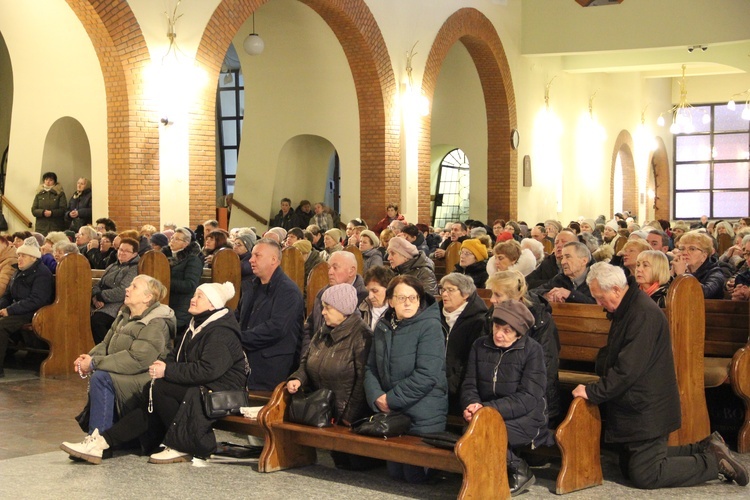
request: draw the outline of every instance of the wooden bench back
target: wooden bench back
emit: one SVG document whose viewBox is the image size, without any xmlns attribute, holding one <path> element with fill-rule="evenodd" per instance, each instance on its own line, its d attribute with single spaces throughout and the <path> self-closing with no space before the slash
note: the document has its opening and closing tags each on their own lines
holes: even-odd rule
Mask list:
<svg viewBox="0 0 750 500">
<path fill-rule="evenodd" d="M 297 284 L 301 292 L 304 292 L 305 268 L 305 262 L 300 251 L 295 246 L 290 246 L 283 249 L 282 254 L 281 268 L 284 273 Z"/>
<path fill-rule="evenodd" d="M 455 271 L 455 265 L 459 263 L 460 257 L 460 253 L 461 243 L 456 241 L 451 243 L 447 248 L 445 254 L 445 274 L 451 273 Z"/>
<path fill-rule="evenodd" d="M 239 303 L 241 291 L 241 273 L 239 257 L 232 249 L 226 248 L 217 250 L 213 255 L 211 274 L 211 282 L 216 283 L 223 283 L 229 281 L 234 285 L 235 291 L 234 297 L 226 303 L 226 307 L 232 310 L 236 309 Z"/>
<path fill-rule="evenodd" d="M 594 362 L 600 348 L 606 345 L 611 321 L 606 317 L 606 313 L 601 306 L 586 304 L 558 303 L 552 303 L 553 318 L 558 329 L 561 347 L 559 357 L 562 360 Z"/>
<path fill-rule="evenodd" d="M 316 296 L 321 289 L 328 285 L 328 272 L 329 266 L 327 262 L 321 262 L 312 269 L 308 277 L 306 310 L 309 315 L 312 311 Z"/>
<path fill-rule="evenodd" d="M 729 248 L 733 246 L 733 238 L 727 234 L 723 233 L 718 235 L 717 239 L 718 245 L 718 255 L 720 256 L 724 254 Z"/>
<path fill-rule="evenodd" d="M 344 250 L 354 254 L 357 261 L 357 272 L 360 276 L 364 276 L 364 261 L 362 253 L 358 247 L 351 245 L 349 245 L 344 248 Z"/>
<path fill-rule="evenodd" d="M 706 328 L 705 355 L 709 357 L 732 357 L 737 351 L 748 343 L 750 304 L 746 301 L 738 301 L 710 299 L 705 301 L 705 320 Z"/>
<path fill-rule="evenodd" d="M 548 239 L 545 238 L 542 242 L 545 254 L 551 254 L 554 250 L 554 243 Z"/>
<path fill-rule="evenodd" d="M 90 310 L 92 283 L 90 266 L 88 260 L 80 254 L 66 254 L 57 266 L 55 284 L 56 293 L 54 302 L 39 309 L 32 318 L 32 325 L 35 332 L 50 344 L 49 356 L 41 365 L 40 372 L 41 378 L 66 377 L 75 374 L 73 362 L 80 354 L 89 352 L 93 346 L 93 340 L 90 324 Z"/>
<path fill-rule="evenodd" d="M 154 278 L 161 282 L 165 287 L 167 292 L 161 303 L 165 305 L 169 305 L 171 281 L 171 270 L 167 257 L 160 251 L 150 250 L 141 257 L 138 264 L 138 274 L 145 274 Z"/>
<path fill-rule="evenodd" d="M 476 290 L 478 296 L 483 299 L 490 299 L 492 296 L 492 290 L 490 289 L 483 288 L 479 288 Z"/>
</svg>

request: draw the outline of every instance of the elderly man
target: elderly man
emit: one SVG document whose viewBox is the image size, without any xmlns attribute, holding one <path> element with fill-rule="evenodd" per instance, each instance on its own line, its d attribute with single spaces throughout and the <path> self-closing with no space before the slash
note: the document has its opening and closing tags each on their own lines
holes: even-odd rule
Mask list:
<svg viewBox="0 0 750 500">
<path fill-rule="evenodd" d="M 530 235 L 531 238 L 540 242 L 542 244 L 547 237 L 546 227 L 545 229 L 543 226 L 536 225 L 531 228 Z"/>
<path fill-rule="evenodd" d="M 536 269 L 527 276 L 527 286 L 531 289 L 541 286 L 556 276 L 562 270 L 561 261 L 563 248 L 565 244 L 578 241 L 578 239 L 572 229 L 566 228 L 556 234 L 554 252 L 544 258 Z"/>
<path fill-rule="evenodd" d="M 591 295 L 586 279 L 589 270 L 588 266 L 591 261 L 591 254 L 585 244 L 578 242 L 564 244 L 561 261 L 562 271 L 546 283 L 532 290 L 536 295 L 544 295 L 549 302 L 594 303 L 595 301 Z"/>
<path fill-rule="evenodd" d="M 402 231 L 406 227 L 407 223 L 403 220 L 393 220 L 388 226 L 388 228 L 392 230 L 395 236 L 400 236 Z"/>
<path fill-rule="evenodd" d="M 607 403 L 605 440 L 622 446 L 620 468 L 638 488 L 648 489 L 689 486 L 716 479 L 721 475 L 743 486 L 748 483 L 748 472 L 729 450 L 719 434 L 715 433 L 700 442 L 684 446 L 668 447 L 668 435 L 681 427 L 680 401 L 667 318 L 656 304 L 635 285 L 634 281 L 628 282 L 622 269 L 603 263 L 596 263 L 587 276 L 592 295 L 611 315 L 612 321 L 606 345 L 598 354 L 596 370 L 601 376 L 599 381 L 576 386 L 572 396 L 585 398 L 594 404 Z"/>
<path fill-rule="evenodd" d="M 240 309 L 241 341 L 247 355 L 251 371 L 248 377 L 248 389 L 270 391 L 289 376 L 293 369 L 298 344 L 301 336 L 304 317 L 304 307 L 302 295 L 299 288 L 280 268 L 282 255 L 280 245 L 271 239 L 264 238 L 257 241 L 252 250 L 250 264 L 255 277 L 252 284 L 253 292 L 243 297 Z"/>
<path fill-rule="evenodd" d="M 43 306 L 51 303 L 54 299 L 54 284 L 51 272 L 41 261 L 41 253 L 38 243 L 34 237 L 30 237 L 17 249 L 18 263 L 11 266 L 17 269 L 0 300 L 0 377 L 4 376 L 3 364 L 10 335 L 20 330 L 23 325 L 30 323 L 35 312 Z"/>
<path fill-rule="evenodd" d="M 309 345 L 310 341 L 317 331 L 325 324 L 322 312 L 323 308 L 322 301 L 322 296 L 325 290 L 331 286 L 342 284 L 351 284 L 357 290 L 357 304 L 361 303 L 369 295 L 361 276 L 357 274 L 357 260 L 353 253 L 346 251 L 340 251 L 332 254 L 328 261 L 329 267 L 328 272 L 329 284 L 320 290 L 316 296 L 312 310 L 305 321 L 303 332 L 301 351 L 301 357 L 305 354 Z"/>
<path fill-rule="evenodd" d="M 450 238 L 445 239 L 432 255 L 433 258 L 441 259 L 445 257 L 445 252 L 448 246 L 455 241 L 462 242 L 468 238 L 467 233 L 468 232 L 467 227 L 463 222 L 454 222 L 451 227 Z"/>
</svg>

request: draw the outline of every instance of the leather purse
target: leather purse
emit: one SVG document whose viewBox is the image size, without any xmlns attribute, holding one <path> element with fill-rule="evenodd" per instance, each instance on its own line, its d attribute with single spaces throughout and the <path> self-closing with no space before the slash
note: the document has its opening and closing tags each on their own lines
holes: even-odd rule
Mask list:
<svg viewBox="0 0 750 500">
<path fill-rule="evenodd" d="M 248 396 L 246 390 L 213 391 L 201 386 L 201 391 L 204 410 L 205 415 L 210 419 L 215 419 L 231 415 L 240 415 L 240 408 L 249 406 Z"/>
<path fill-rule="evenodd" d="M 333 410 L 335 396 L 332 390 L 323 388 L 309 393 L 302 392 L 298 392 L 292 395 L 292 398 L 287 410 L 287 420 L 291 422 L 320 428 L 332 426 Z"/>
<path fill-rule="evenodd" d="M 463 436 L 447 431 L 442 432 L 432 433 L 421 435 L 423 442 L 432 446 L 444 449 L 453 450 L 456 444 L 461 438 Z"/>
<path fill-rule="evenodd" d="M 351 427 L 352 431 L 358 434 L 385 438 L 399 436 L 408 433 L 411 425 L 411 420 L 408 415 L 398 412 L 393 412 L 385 413 L 381 412 L 354 422 Z"/>
</svg>

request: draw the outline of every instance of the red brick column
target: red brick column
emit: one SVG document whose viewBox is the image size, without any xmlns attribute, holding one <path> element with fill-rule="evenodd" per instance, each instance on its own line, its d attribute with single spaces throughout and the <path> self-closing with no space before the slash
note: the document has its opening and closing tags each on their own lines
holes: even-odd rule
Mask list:
<svg viewBox="0 0 750 500">
<path fill-rule="evenodd" d="M 437 80 L 443 61 L 453 44 L 460 41 L 466 47 L 476 66 L 482 86 L 486 108 L 488 137 L 487 174 L 488 213 L 486 219 L 490 221 L 496 218 L 512 219 L 517 217 L 518 202 L 517 183 L 518 168 L 517 151 L 510 147 L 510 130 L 517 127 L 515 98 L 509 65 L 500 39 L 492 23 L 478 9 L 464 8 L 457 11 L 447 19 L 439 31 L 428 55 L 422 86 L 423 91 L 432 104 Z M 423 126 L 419 146 L 419 191 L 418 214 L 420 222 L 430 223 L 430 203 L 431 117 L 423 118 Z M 481 187 L 472 185 L 471 190 Z"/>
<path fill-rule="evenodd" d="M 610 193 L 610 213 L 614 214 L 614 186 L 615 166 L 618 155 L 620 155 L 623 177 L 623 209 L 635 214 L 637 214 L 639 204 L 637 178 L 635 170 L 634 157 L 634 142 L 630 133 L 626 130 L 622 130 L 619 134 L 615 142 L 611 164 Z"/>
</svg>

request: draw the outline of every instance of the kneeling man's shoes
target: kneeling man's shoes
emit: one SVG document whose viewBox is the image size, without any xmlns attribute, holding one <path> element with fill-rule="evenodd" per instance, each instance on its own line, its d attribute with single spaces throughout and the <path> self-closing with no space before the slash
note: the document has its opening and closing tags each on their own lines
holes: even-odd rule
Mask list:
<svg viewBox="0 0 750 500">
<path fill-rule="evenodd" d="M 186 462 L 190 462 L 192 459 L 192 455 L 166 447 L 163 451 L 151 455 L 148 461 L 149 463 L 158 464 L 165 464 Z"/>
<path fill-rule="evenodd" d="M 709 451 L 714 454 L 717 460 L 719 472 L 727 478 L 733 480 L 741 486 L 746 486 L 750 481 L 749 475 L 747 470 L 728 448 L 720 436 L 718 439 L 713 436 L 709 445 Z"/>
<path fill-rule="evenodd" d="M 66 452 L 72 457 L 78 458 L 94 464 L 101 464 L 103 451 L 109 449 L 109 445 L 103 437 L 99 434 L 98 429 L 95 429 L 92 434 L 85 437 L 83 441 L 79 443 L 63 442 L 59 447 Z"/>
</svg>

